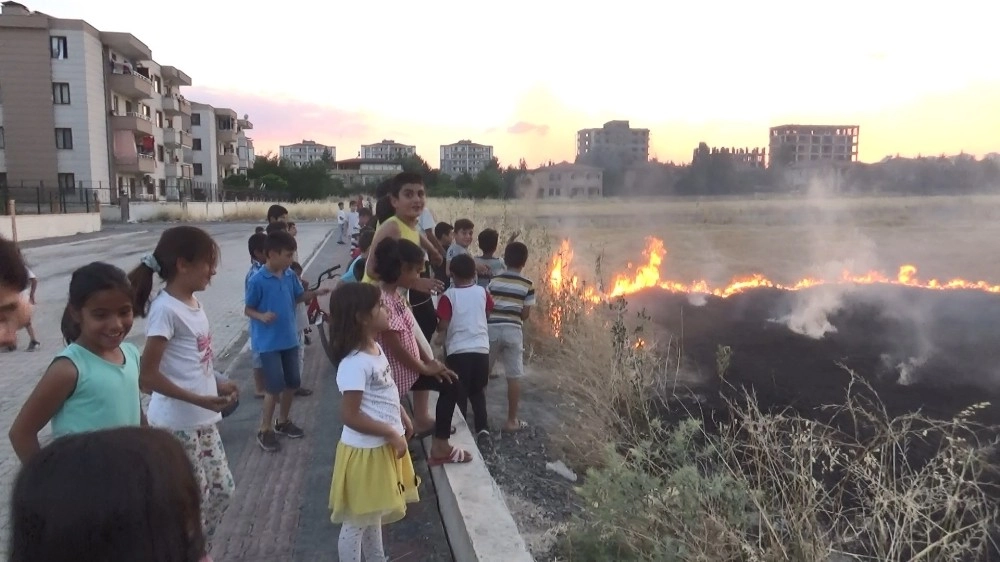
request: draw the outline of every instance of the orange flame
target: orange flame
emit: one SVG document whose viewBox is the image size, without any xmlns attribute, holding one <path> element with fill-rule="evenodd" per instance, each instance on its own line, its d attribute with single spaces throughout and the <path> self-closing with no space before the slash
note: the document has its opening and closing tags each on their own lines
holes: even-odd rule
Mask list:
<svg viewBox="0 0 1000 562">
<path fill-rule="evenodd" d="M 611 298 L 632 294 L 644 289 L 657 287 L 670 292 L 705 294 L 724 298 L 757 288 L 771 288 L 794 291 L 826 284 L 885 284 L 936 290 L 964 289 L 1000 293 L 1000 285 L 994 285 L 984 281 L 970 281 L 959 278 L 944 280 L 933 279 L 922 282 L 917 276 L 917 268 L 910 264 L 901 265 L 894 279 L 874 270 L 860 275 L 845 270 L 838 279 L 805 278 L 788 285 L 777 283 L 758 273 L 735 278 L 726 286 L 712 287 L 707 281 L 699 280 L 688 283 L 661 279 L 660 267 L 667 253 L 663 241 L 649 236 L 644 253 L 646 263 L 633 270 L 629 263 L 628 272 L 615 275 L 608 291 L 602 294 L 588 286 L 582 288 L 582 297 L 596 303 Z M 551 287 L 559 294 L 567 290 L 575 292 L 582 287 L 578 277 L 570 273 L 573 251 L 569 240 L 563 240 L 558 253 L 553 257 L 550 277 Z"/>
</svg>

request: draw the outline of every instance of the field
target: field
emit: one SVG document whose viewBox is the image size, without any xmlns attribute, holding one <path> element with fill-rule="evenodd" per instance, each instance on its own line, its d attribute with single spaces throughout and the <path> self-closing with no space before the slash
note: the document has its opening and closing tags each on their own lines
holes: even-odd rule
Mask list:
<svg viewBox="0 0 1000 562">
<path fill-rule="evenodd" d="M 531 374 L 523 408 L 532 428 L 521 435 L 499 437 L 486 457 L 538 559 L 607 560 L 996 560 L 997 501 L 993 423 L 1000 422 L 996 340 L 1000 333 L 1000 259 L 1000 196 L 949 197 L 550 201 L 473 202 L 466 200 L 432 200 L 428 203 L 441 221 L 467 217 L 506 236 L 517 229 L 532 252 L 527 273 L 539 286 L 539 307 L 527 332 Z M 905 284 L 940 286 L 953 279 L 982 283 L 974 290 L 941 291 L 885 285 L 830 284 L 794 292 L 752 288 L 726 299 L 666 291 L 656 285 L 720 287 L 755 274 L 789 286 L 803 279 L 834 281 L 876 273 L 894 281 L 902 265 L 913 265 Z M 586 474 L 576 488 L 543 467 L 556 459 Z M 601 299 L 617 276 L 644 281 L 615 298 Z M 657 265 L 643 255 L 651 236 L 662 241 L 667 253 Z M 330 205 L 314 203 L 291 209 L 301 219 L 323 215 Z M 492 419 L 503 414 L 503 390 L 490 390 Z"/>
</svg>

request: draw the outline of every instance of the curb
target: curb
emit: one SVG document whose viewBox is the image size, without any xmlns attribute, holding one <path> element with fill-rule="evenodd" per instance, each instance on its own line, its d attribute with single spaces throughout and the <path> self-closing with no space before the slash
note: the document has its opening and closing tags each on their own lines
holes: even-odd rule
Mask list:
<svg viewBox="0 0 1000 562">
<path fill-rule="evenodd" d="M 457 431 L 451 438 L 451 444 L 471 452 L 473 459 L 470 463 L 430 467 L 430 474 L 437 492 L 439 509 L 454 559 L 458 562 L 535 562 L 532 557 L 506 504 L 503 493 L 490 473 L 467 424 L 456 408 L 452 421 Z M 431 436 L 422 440 L 426 458 L 430 458 Z M 432 412 L 436 404 L 436 395 L 432 393 L 429 406 Z"/>
</svg>

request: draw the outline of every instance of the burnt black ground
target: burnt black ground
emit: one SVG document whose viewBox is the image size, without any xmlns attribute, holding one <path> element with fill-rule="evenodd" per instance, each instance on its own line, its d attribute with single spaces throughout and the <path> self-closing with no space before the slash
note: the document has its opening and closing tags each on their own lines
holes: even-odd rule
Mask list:
<svg viewBox="0 0 1000 562">
<path fill-rule="evenodd" d="M 703 306 L 692 305 L 688 296 L 652 290 L 629 297 L 630 310 L 645 309 L 661 332 L 672 334 L 683 348 L 682 368 L 703 380 L 705 395 L 711 397 L 723 386 L 715 371 L 718 346 L 730 346 L 732 353 L 725 381 L 736 388 L 753 390 L 764 409 L 791 408 L 802 413 L 815 412 L 820 406 L 843 403 L 850 377 L 845 367 L 870 382 L 891 415 L 920 411 L 932 417 L 950 418 L 969 406 L 987 401 L 994 403 L 978 412 L 974 421 L 1000 425 L 1000 309 L 1000 295 L 965 290 L 943 291 L 880 285 L 851 287 L 843 296 L 843 307 L 827 317 L 837 331 L 818 339 L 795 333 L 778 321 L 800 303 L 823 297 L 824 288 L 791 292 L 768 289 L 754 290 L 725 299 L 709 297 Z M 901 384 L 897 364 L 914 357 L 924 357 L 927 361 L 912 370 L 910 384 Z"/>
</svg>

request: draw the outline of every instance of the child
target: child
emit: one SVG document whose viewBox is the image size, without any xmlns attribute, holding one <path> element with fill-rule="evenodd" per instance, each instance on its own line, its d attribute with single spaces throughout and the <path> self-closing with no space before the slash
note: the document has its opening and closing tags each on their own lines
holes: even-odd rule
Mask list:
<svg viewBox="0 0 1000 562">
<path fill-rule="evenodd" d="M 518 410 L 520 395 L 520 387 L 519 380 L 524 376 L 523 359 L 523 322 L 529 318 L 531 308 L 535 303 L 535 294 L 531 280 L 520 274 L 528 259 L 528 247 L 520 242 L 512 242 L 505 247 L 504 260 L 507 270 L 494 277 L 488 288 L 494 302 L 494 307 L 488 318 L 490 349 L 490 373 L 498 359 L 503 362 L 507 381 L 508 407 L 507 419 L 503 427 L 505 432 L 515 432 L 526 428 L 527 424 L 518 418 Z"/>
<path fill-rule="evenodd" d="M 365 231 L 370 230 L 374 233 L 374 228 L 370 226 L 370 222 L 372 215 L 371 210 L 363 207 L 358 213 L 359 217 L 359 221 L 356 232 L 352 233 L 351 240 L 351 250 L 350 254 L 352 259 L 355 259 L 368 251 L 360 249 L 360 242 L 361 236 Z"/>
<path fill-rule="evenodd" d="M 338 240 L 338 244 L 343 245 L 345 244 L 345 238 L 348 232 L 347 214 L 344 210 L 344 206 L 343 202 L 338 202 L 338 210 L 337 215 L 339 239 Z"/>
<path fill-rule="evenodd" d="M 298 330 L 299 342 L 299 357 L 300 373 L 303 372 L 304 362 L 304 346 L 311 343 L 307 335 L 309 326 L 307 310 L 305 302 L 300 302 L 296 304 L 295 312 L 296 318 L 296 326 Z M 304 279 L 302 266 L 297 261 L 292 263 L 291 268 L 301 283 L 304 289 L 308 288 L 308 282 Z"/>
<path fill-rule="evenodd" d="M 150 428 L 124 427 L 61 437 L 31 458 L 17 476 L 11 496 L 11 531 L 9 545 L 10 561 L 83 562 L 101 562 L 130 560 L 192 562 L 208 562 L 206 539 L 200 526 L 199 489 L 191 464 L 181 444 L 167 432 Z"/>
<path fill-rule="evenodd" d="M 506 267 L 502 259 L 495 257 L 499 239 L 499 235 L 497 231 L 493 229 L 484 229 L 478 236 L 478 244 L 482 255 L 475 259 L 476 266 L 480 269 L 477 282 L 482 288 L 487 288 L 491 279 L 506 269 Z"/>
<path fill-rule="evenodd" d="M 455 256 L 468 253 L 468 249 L 473 240 L 474 224 L 471 220 L 463 218 L 455 221 L 453 240 L 447 249 L 445 261 L 446 274 L 449 278 L 453 277 L 450 271 L 450 262 Z"/>
<path fill-rule="evenodd" d="M 386 354 L 376 341 L 377 334 L 389 328 L 387 313 L 382 304 L 380 290 L 371 284 L 353 283 L 339 286 L 330 299 L 331 350 L 337 370 L 337 385 L 342 394 L 341 415 L 344 427 L 337 447 L 329 500 L 332 523 L 342 523 L 338 545 L 339 560 L 345 562 L 367 560 L 385 560 L 381 526 L 402 519 L 406 512 L 406 504 L 418 501 L 419 478 L 415 475 L 406 440 L 413 434 L 413 424 L 403 408 Z"/>
<path fill-rule="evenodd" d="M 408 302 L 399 292 L 399 288 L 409 289 L 418 280 L 424 264 L 424 254 L 420 247 L 408 240 L 395 240 L 387 237 L 374 249 L 373 256 L 377 261 L 377 273 L 380 283 L 382 304 L 388 314 L 388 327 L 379 334 L 377 341 L 386 352 L 401 399 L 409 391 L 437 391 L 443 395 L 452 391 L 447 387 L 458 378 L 455 373 L 427 354 L 417 342 L 414 324 L 408 312 Z M 450 422 L 454 411 L 454 401 L 449 411 L 447 401 L 439 399 L 436 409 L 436 419 L 430 419 L 427 410 L 416 409 L 417 436 L 421 438 L 433 434 L 432 448 L 428 464 L 463 463 L 471 461 L 471 453 L 450 445 L 450 436 L 455 432 Z"/>
<path fill-rule="evenodd" d="M 35 296 L 38 284 L 36 275 L 25 265 L 25 271 L 30 284 L 22 293 L 22 298 L 26 300 L 33 307 L 36 303 Z M 32 352 L 36 352 L 41 345 L 37 338 L 30 316 L 28 322 L 24 327 L 29 337 L 29 344 L 25 351 Z M 17 347 L 16 341 L 6 349 L 11 352 L 15 351 Z"/>
<path fill-rule="evenodd" d="M 435 226 L 434 233 L 435 237 L 443 248 L 449 248 L 453 241 L 453 226 L 445 222 L 440 222 Z M 450 280 L 446 272 L 445 262 L 432 267 L 434 278 L 442 282 L 446 290 L 449 286 Z"/>
<path fill-rule="evenodd" d="M 349 240 L 354 240 L 359 233 L 360 229 L 360 218 L 357 206 L 357 202 L 352 199 L 349 203 L 349 209 L 347 213 L 347 231 Z"/>
<path fill-rule="evenodd" d="M 451 261 L 451 271 L 456 283 L 441 296 L 437 310 L 440 321 L 437 331 L 445 336 L 446 365 L 458 375 L 458 384 L 453 392 L 442 393 L 438 403 L 446 401 L 444 408 L 453 414 L 456 403 L 464 418 L 467 412 L 466 403 L 471 402 L 474 418 L 474 430 L 478 438 L 489 437 L 485 391 L 489 379 L 490 361 L 490 345 L 487 318 L 494 305 L 491 297 L 486 289 L 476 284 L 476 263 L 470 255 L 458 255 Z"/>
<path fill-rule="evenodd" d="M 22 256 L 15 243 L 0 236 L 0 346 L 6 347 L 16 343 L 16 332 L 30 321 L 32 305 L 23 299 L 21 294 L 29 285 L 27 270 Z"/>
<path fill-rule="evenodd" d="M 219 377 L 215 370 L 211 328 L 203 306 L 194 293 L 205 291 L 216 271 L 220 250 L 209 234 L 194 226 L 179 226 L 165 230 L 152 254 L 147 254 L 128 276 L 136 292 L 133 307 L 137 315 L 147 317 L 146 340 L 140 367 L 140 386 L 153 394 L 146 412 L 151 425 L 169 430 L 181 441 L 194 467 L 202 498 L 202 521 L 206 537 L 211 538 L 227 507 L 234 491 L 234 483 L 217 425 L 221 418 L 220 412 L 237 400 L 239 390 L 233 382 Z M 165 282 L 165 286 L 150 303 L 155 275 Z"/>
<path fill-rule="evenodd" d="M 359 253 L 348 266 L 347 270 L 341 277 L 341 282 L 360 282 L 364 275 L 365 260 L 370 248 L 373 239 L 375 231 L 367 228 L 362 231 L 358 241 L 359 249 Z"/>
<path fill-rule="evenodd" d="M 62 318 L 62 333 L 68 345 L 51 363 L 14 421 L 9 434 L 14 451 L 23 463 L 39 452 L 38 432 L 51 420 L 53 437 L 121 426 L 137 426 L 146 423 L 140 407 L 139 370 L 140 352 L 134 344 L 124 342 L 133 324 L 133 291 L 123 271 L 106 263 L 95 262 L 74 271 L 70 282 L 68 302 Z"/>
<path fill-rule="evenodd" d="M 264 451 L 273 452 L 280 448 L 275 433 L 294 439 L 303 437 L 304 433 L 289 417 L 292 400 L 301 383 L 301 373 L 299 367 L 299 340 L 295 312 L 296 304 L 330 292 L 330 290 L 306 291 L 300 280 L 290 268 L 296 248 L 295 239 L 286 232 L 277 232 L 268 236 L 266 247 L 266 263 L 249 281 L 245 299 L 245 314 L 251 318 L 250 336 L 253 348 L 259 353 L 263 369 L 266 394 L 262 411 L 262 420 L 257 436 L 258 443 Z M 280 397 L 280 408 L 278 418 L 274 419 L 276 404 Z"/>
<path fill-rule="evenodd" d="M 251 259 L 251 264 L 245 278 L 245 295 L 251 277 L 261 268 L 266 260 L 265 249 L 267 235 L 263 233 L 263 228 L 260 233 L 256 233 L 249 238 L 248 243 L 248 248 Z M 250 348 L 254 382 L 255 388 L 255 398 L 259 399 L 263 399 L 265 395 L 263 383 L 263 377 L 259 354 L 254 350 L 251 342 Z"/>
<path fill-rule="evenodd" d="M 289 213 L 287 209 L 281 205 L 273 204 L 268 209 L 266 217 L 268 224 L 279 222 L 283 223 L 287 221 L 288 215 Z"/>
</svg>

